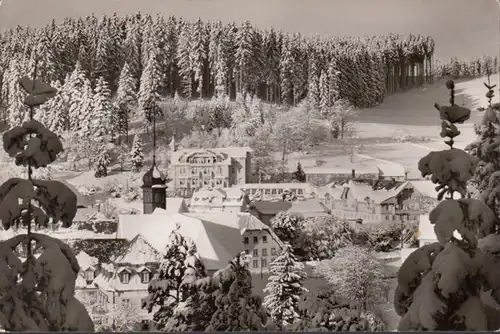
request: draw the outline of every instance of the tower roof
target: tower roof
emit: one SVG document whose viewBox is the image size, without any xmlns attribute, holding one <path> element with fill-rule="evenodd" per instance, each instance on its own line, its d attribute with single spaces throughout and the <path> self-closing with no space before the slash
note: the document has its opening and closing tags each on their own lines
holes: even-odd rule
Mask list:
<svg viewBox="0 0 500 334">
<path fill-rule="evenodd" d="M 147 188 L 155 186 L 165 186 L 166 184 L 166 176 L 157 168 L 156 164 L 153 164 L 151 168 L 144 174 L 143 179 L 143 183 L 142 187 Z"/>
</svg>

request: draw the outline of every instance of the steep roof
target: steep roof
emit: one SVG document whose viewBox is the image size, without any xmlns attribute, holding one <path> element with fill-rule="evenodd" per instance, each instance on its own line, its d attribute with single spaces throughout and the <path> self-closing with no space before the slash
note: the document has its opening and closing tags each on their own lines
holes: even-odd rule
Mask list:
<svg viewBox="0 0 500 334">
<path fill-rule="evenodd" d="M 138 234 L 132 239 L 126 248 L 113 258 L 112 263 L 123 264 L 142 265 L 148 263 L 155 263 L 160 261 L 161 259 L 160 253 L 140 234 Z"/>
<path fill-rule="evenodd" d="M 121 253 L 123 249 L 125 249 L 128 244 L 128 241 L 124 239 L 109 238 L 107 239 L 89 239 L 73 240 L 69 242 L 72 249 L 76 252 L 84 251 L 86 253 L 90 256 L 98 259 L 100 264 L 105 263 L 109 263 L 116 255 Z"/>
<path fill-rule="evenodd" d="M 230 157 L 239 158 L 246 157 L 247 153 L 252 152 L 252 149 L 249 147 L 228 147 L 224 148 L 200 149 L 183 149 L 173 152 L 172 151 L 171 160 L 173 163 L 178 162 L 182 156 L 187 155 L 194 153 L 201 152 L 205 152 L 222 153 L 226 154 Z"/>
<path fill-rule="evenodd" d="M 436 184 L 432 183 L 432 181 L 428 180 L 411 180 L 413 181 L 409 181 L 418 192 L 422 195 L 431 198 L 438 200 L 437 199 L 438 192 L 435 190 Z"/>
<path fill-rule="evenodd" d="M 385 163 L 377 165 L 377 167 L 380 171 L 383 176 L 388 177 L 404 177 L 406 174 L 406 170 L 404 166 L 400 164 L 396 163 L 391 163 L 387 162 L 389 163 Z"/>
<path fill-rule="evenodd" d="M 381 182 L 375 185 L 370 185 L 369 183 L 363 182 L 353 181 L 351 180 L 345 187 L 350 189 L 350 193 L 357 201 L 361 202 L 368 198 L 379 204 L 399 194 L 406 186 L 409 182 Z"/>
<path fill-rule="evenodd" d="M 287 211 L 287 212 L 301 215 L 307 218 L 308 217 L 328 215 L 328 210 L 319 200 L 315 199 L 306 199 L 304 200 L 299 200 L 290 202 L 291 206 Z"/>
<path fill-rule="evenodd" d="M 215 235 L 210 234 L 202 220 L 180 213 L 168 213 L 164 214 L 138 215 L 119 215 L 119 222 L 116 237 L 131 240 L 140 234 L 157 250 L 161 253 L 163 253 L 168 242 L 171 232 L 175 230 L 178 223 L 179 228 L 179 233 L 195 242 L 199 253 L 207 269 L 219 269 L 223 267 L 233 258 L 234 254 L 230 254 L 224 247 L 224 240 Z"/>
<path fill-rule="evenodd" d="M 81 272 L 82 271 L 86 271 L 88 269 L 96 270 L 98 263 L 98 259 L 89 255 L 84 251 L 80 251 L 76 256 L 77 261 L 80 267 Z"/>
<path fill-rule="evenodd" d="M 284 246 L 283 242 L 282 242 L 271 228 L 265 224 L 252 214 L 248 213 L 238 213 L 239 218 L 238 222 L 241 233 L 244 234 L 247 230 L 251 231 L 260 230 L 266 230 L 277 243 L 282 247 Z"/>
<path fill-rule="evenodd" d="M 153 212 L 153 214 L 177 213 L 179 213 L 187 212 L 188 208 L 184 198 L 173 197 L 169 197 L 167 198 L 166 199 L 166 210 L 161 208 L 156 208 Z"/>
<path fill-rule="evenodd" d="M 276 214 L 283 211 L 285 212 L 289 210 L 292 206 L 291 202 L 277 201 L 256 201 L 254 202 L 253 203 L 254 209 L 261 214 Z"/>
</svg>

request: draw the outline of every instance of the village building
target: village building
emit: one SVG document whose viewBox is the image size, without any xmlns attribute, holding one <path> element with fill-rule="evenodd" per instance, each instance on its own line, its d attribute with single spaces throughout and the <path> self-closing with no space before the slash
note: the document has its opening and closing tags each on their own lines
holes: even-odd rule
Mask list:
<svg viewBox="0 0 500 334">
<path fill-rule="evenodd" d="M 285 212 L 303 217 L 303 218 L 322 217 L 330 215 L 330 210 L 326 205 L 322 203 L 322 200 L 313 198 L 311 199 L 289 201 L 253 201 L 249 207 L 249 211 L 265 224 L 271 227 L 271 220 L 280 212 Z"/>
<path fill-rule="evenodd" d="M 324 204 L 329 208 L 332 215 L 342 219 L 355 220 L 360 220 L 364 222 L 397 221 L 417 221 L 421 213 L 422 205 L 430 195 L 426 192 L 420 192 L 419 189 L 425 189 L 424 183 L 414 183 L 418 186 L 413 185 L 413 181 L 383 181 L 351 180 L 343 185 L 333 184 L 322 188 L 321 196 Z"/>
<path fill-rule="evenodd" d="M 180 194 L 184 197 L 191 197 L 193 192 L 203 187 L 222 188 L 228 188 L 233 186 L 251 182 L 252 177 L 251 168 L 251 148 L 247 147 L 230 147 L 226 148 L 202 149 L 186 149 L 172 152 L 170 169 L 173 182 L 170 184 L 174 187 L 170 190 Z"/>
<path fill-rule="evenodd" d="M 306 182 L 316 186 L 321 187 L 333 182 L 359 179 L 370 180 L 389 180 L 402 181 L 406 180 L 407 172 L 404 166 L 397 163 L 374 158 L 365 155 L 355 154 L 350 155 L 338 156 L 333 161 L 329 161 L 319 166 L 310 166 L 305 162 L 301 163 L 306 176 Z"/>
<path fill-rule="evenodd" d="M 249 195 L 251 200 L 261 200 L 265 201 L 282 200 L 289 195 L 292 199 L 300 199 L 298 200 L 313 198 L 317 197 L 318 193 L 318 189 L 310 184 L 306 183 L 295 182 L 293 183 L 249 183 L 238 186 Z"/>
</svg>

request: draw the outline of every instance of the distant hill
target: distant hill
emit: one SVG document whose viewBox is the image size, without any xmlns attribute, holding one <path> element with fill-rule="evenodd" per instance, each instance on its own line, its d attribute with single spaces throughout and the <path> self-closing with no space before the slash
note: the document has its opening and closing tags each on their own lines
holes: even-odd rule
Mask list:
<svg viewBox="0 0 500 334">
<path fill-rule="evenodd" d="M 188 19 L 195 19 L 199 17 L 205 20 L 242 21 L 247 20 L 260 27 L 273 27 L 290 31 L 298 31 L 307 35 L 321 34 L 326 35 L 347 35 L 354 36 L 394 32 L 406 34 L 410 32 L 434 37 L 437 45 L 435 56 L 439 59 L 448 59 L 452 56 L 463 58 L 471 58 L 485 54 L 494 55 L 498 53 L 498 6 L 495 0 L 307 0 L 171 0 L 87 0 L 83 1 L 71 0 L 4 0 L 0 10 L 0 30 L 18 25 L 44 25 L 53 19 L 60 20 L 67 16 L 77 17 L 89 15 L 93 12 L 97 15 L 117 13 L 122 14 L 140 11 L 154 14 L 159 12 L 168 15 L 182 16 Z"/>
</svg>

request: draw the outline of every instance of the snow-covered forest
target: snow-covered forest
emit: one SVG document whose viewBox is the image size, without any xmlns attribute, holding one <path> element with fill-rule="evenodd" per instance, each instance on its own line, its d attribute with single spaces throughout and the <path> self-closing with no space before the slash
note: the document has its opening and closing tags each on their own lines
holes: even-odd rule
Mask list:
<svg viewBox="0 0 500 334">
<path fill-rule="evenodd" d="M 32 73 L 35 58 L 40 56 L 39 77 L 45 81 L 67 85 L 68 77 L 78 62 L 94 88 L 100 76 L 114 95 L 118 88 L 121 73 L 127 67 L 133 90 L 173 97 L 175 91 L 185 97 L 205 97 L 225 93 L 233 98 L 241 92 L 255 93 L 263 100 L 278 103 L 296 104 L 309 93 L 319 99 L 319 80 L 337 81 L 339 97 L 348 100 L 356 106 L 374 106 L 382 101 L 386 93 L 386 76 L 393 72 L 401 76 L 401 86 L 405 87 L 406 76 L 414 74 L 415 66 L 431 61 L 434 48 L 433 38 L 418 35 L 400 36 L 394 35 L 359 38 L 321 37 L 309 38 L 299 34 L 253 27 L 250 22 L 224 24 L 220 22 L 188 22 L 176 17 L 152 16 L 140 13 L 124 17 L 115 16 L 99 18 L 92 16 L 82 19 L 70 19 L 38 29 L 20 27 L 4 32 L 0 39 L 0 72 L 2 79 L 2 103 L 7 106 L 15 99 L 9 85 L 18 72 Z M 422 75 L 430 75 L 430 66 L 427 67 Z M 146 101 L 152 97 L 139 97 Z"/>
</svg>

